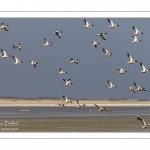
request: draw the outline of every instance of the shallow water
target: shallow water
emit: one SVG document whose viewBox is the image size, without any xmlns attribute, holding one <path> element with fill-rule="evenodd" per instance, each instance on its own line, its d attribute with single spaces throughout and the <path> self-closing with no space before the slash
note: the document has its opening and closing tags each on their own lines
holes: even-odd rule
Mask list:
<svg viewBox="0 0 150 150">
<path fill-rule="evenodd" d="M 150 127 L 146 128 L 147 129 L 142 129 L 142 122 L 136 119 L 137 115 L 141 115 L 147 123 L 150 123 L 150 107 L 107 107 L 108 111 L 109 110 L 113 112 L 98 112 L 98 109 L 95 107 L 85 107 L 78 109 L 75 107 L 0 107 L 0 132 L 150 132 Z M 21 110 L 30 110 L 28 111 L 19 111 Z"/>
</svg>

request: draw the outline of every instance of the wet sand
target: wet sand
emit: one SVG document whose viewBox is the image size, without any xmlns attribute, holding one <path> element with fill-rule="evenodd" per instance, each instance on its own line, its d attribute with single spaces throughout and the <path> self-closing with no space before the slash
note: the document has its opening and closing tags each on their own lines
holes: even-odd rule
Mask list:
<svg viewBox="0 0 150 150">
<path fill-rule="evenodd" d="M 0 123 L 4 123 L 6 120 L 11 123 L 12 121 L 17 122 L 18 122 L 18 124 L 13 126 L 9 126 L 4 124 L 0 126 L 0 132 L 149 132 L 150 128 L 142 129 L 142 125 L 141 121 L 138 121 L 135 116 L 127 117 L 126 116 L 120 117 L 114 117 L 92 116 L 94 117 L 88 116 L 64 116 L 58 117 L 59 116 L 55 117 L 10 117 L 0 118 Z M 148 117 L 144 117 L 146 121 L 146 122 L 150 122 L 150 117 L 146 116 Z"/>
</svg>

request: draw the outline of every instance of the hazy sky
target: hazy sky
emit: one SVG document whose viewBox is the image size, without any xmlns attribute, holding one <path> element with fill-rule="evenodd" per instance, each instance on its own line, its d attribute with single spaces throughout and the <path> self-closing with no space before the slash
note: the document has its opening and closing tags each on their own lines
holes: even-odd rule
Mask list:
<svg viewBox="0 0 150 150">
<path fill-rule="evenodd" d="M 134 93 L 128 91 L 128 86 L 134 86 L 133 83 L 134 82 L 150 91 L 150 71 L 144 74 L 140 74 L 141 68 L 139 63 L 142 62 L 149 70 L 150 66 L 150 48 L 149 44 L 150 42 L 149 38 L 150 32 L 149 25 L 150 27 L 150 18 L 109 18 L 115 23 L 121 25 L 113 29 L 109 29 L 109 23 L 106 18 L 0 18 L 1 22 L 9 25 L 8 30 L 10 31 L 0 30 L 0 34 L 1 38 L 0 43 L 0 48 L 6 51 L 10 55 L 16 56 L 19 60 L 23 61 L 23 64 L 15 65 L 13 58 L 0 58 L 1 77 L 0 88 L 0 97 L 6 96 L 34 98 L 39 97 L 62 97 L 62 95 L 73 98 L 106 99 L 117 99 L 121 98 L 134 99 L 149 99 L 150 93 L 142 91 Z M 145 34 L 136 36 L 143 42 L 136 43 L 132 43 L 132 36 L 134 32 L 132 26 L 136 27 Z M 140 61 L 132 65 L 127 64 L 128 61 L 127 52 L 135 59 Z M 102 48 L 105 48 L 112 52 L 112 57 L 105 58 L 103 55 Z M 90 24 L 94 24 L 96 26 L 89 28 L 83 28 L 84 24 L 83 19 L 86 19 Z M 106 41 L 105 41 L 100 37 L 95 35 L 100 32 L 107 32 Z M 64 82 L 63 79 L 68 79 L 71 78 L 72 86 L 63 86 Z M 79 59 L 80 65 L 70 64 L 70 58 Z M 62 39 L 59 39 L 53 32 L 57 30 L 62 30 Z M 109 80 L 118 87 L 114 89 L 108 89 L 109 86 L 106 80 Z M 44 38 L 53 43 L 53 46 L 44 47 Z M 15 49 L 11 48 L 14 43 L 19 44 L 20 42 L 22 50 Z M 31 60 L 39 63 L 36 68 L 28 65 Z M 118 73 L 118 67 L 128 71 L 127 73 L 122 75 Z M 60 68 L 69 73 L 62 75 L 58 74 Z M 96 49 L 92 44 L 94 40 L 100 43 Z"/>
</svg>

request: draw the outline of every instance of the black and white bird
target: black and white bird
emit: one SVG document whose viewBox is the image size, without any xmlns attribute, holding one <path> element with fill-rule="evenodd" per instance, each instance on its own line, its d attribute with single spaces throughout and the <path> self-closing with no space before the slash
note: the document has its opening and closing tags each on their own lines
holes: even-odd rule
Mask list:
<svg viewBox="0 0 150 150">
<path fill-rule="evenodd" d="M 10 25 L 6 25 L 3 23 L 1 23 L 0 29 L 5 29 L 3 30 L 8 31 L 7 27 Z"/>
<path fill-rule="evenodd" d="M 59 106 L 61 106 L 65 107 L 65 104 L 61 103 L 58 103 Z"/>
<path fill-rule="evenodd" d="M 135 36 L 131 36 L 133 37 L 133 41 L 132 42 L 134 43 L 141 42 L 141 40 L 139 40 L 138 41 L 137 36 L 133 35 Z"/>
<path fill-rule="evenodd" d="M 106 34 L 108 33 L 99 33 L 95 35 L 100 36 L 102 36 L 100 37 L 104 40 L 106 40 L 105 35 Z"/>
<path fill-rule="evenodd" d="M 20 45 L 22 44 L 18 43 L 20 44 L 13 44 L 13 47 L 14 49 L 17 48 L 21 51 L 21 46 Z"/>
<path fill-rule="evenodd" d="M 44 38 L 44 42 L 45 42 L 44 46 L 52 46 L 52 42 L 49 42 L 45 39 L 47 38 Z"/>
<path fill-rule="evenodd" d="M 62 80 L 66 83 L 63 85 L 69 86 L 67 85 L 72 85 L 74 83 L 71 83 L 71 79 L 66 80 L 64 79 Z"/>
<path fill-rule="evenodd" d="M 134 94 L 135 92 L 135 88 L 131 86 L 128 88 L 128 91 L 133 91 Z"/>
<path fill-rule="evenodd" d="M 6 58 L 11 57 L 11 55 L 7 55 L 7 54 L 2 48 L 1 50 L 2 54 L 0 54 L 0 55 L 2 58 Z"/>
<path fill-rule="evenodd" d="M 134 82 L 133 84 L 135 85 L 136 89 L 134 90 L 139 91 L 146 91 L 144 87 L 141 87 Z"/>
<path fill-rule="evenodd" d="M 80 65 L 78 62 L 79 59 L 75 59 L 71 58 L 70 64 L 71 63 L 79 64 Z"/>
<path fill-rule="evenodd" d="M 132 60 L 134 59 L 129 55 L 131 54 L 127 53 L 128 59 L 129 57 L 129 62 L 126 63 L 131 64 L 132 64 L 139 61 L 136 60 Z"/>
<path fill-rule="evenodd" d="M 65 101 L 63 102 L 68 103 L 72 103 L 71 98 L 67 98 L 67 97 L 62 95 L 62 97 L 63 97 Z"/>
<path fill-rule="evenodd" d="M 149 125 L 150 127 L 150 124 L 146 124 L 145 120 L 142 118 L 143 117 L 138 115 L 137 118 L 137 120 L 141 120 L 141 121 L 143 124 L 142 128 L 144 129 L 148 127 Z"/>
<path fill-rule="evenodd" d="M 112 81 L 111 83 L 108 79 L 107 81 L 109 84 L 110 85 L 109 88 L 116 88 L 116 86 L 112 84 Z"/>
<path fill-rule="evenodd" d="M 52 33 L 56 34 L 61 40 L 61 35 L 62 31 L 56 31 Z"/>
<path fill-rule="evenodd" d="M 120 68 L 116 70 L 119 70 L 119 74 L 126 74 L 124 73 L 128 71 L 123 70 L 125 69 Z"/>
<path fill-rule="evenodd" d="M 115 24 L 109 19 L 107 19 L 110 24 L 109 28 L 114 28 L 120 25 Z"/>
<path fill-rule="evenodd" d="M 36 69 L 36 64 L 39 64 L 36 62 L 32 61 L 28 64 L 31 66 L 34 66 Z"/>
<path fill-rule="evenodd" d="M 60 68 L 58 73 L 61 74 L 67 74 L 67 71 L 63 71 L 62 68 Z"/>
<path fill-rule="evenodd" d="M 17 58 L 18 57 L 12 56 L 12 57 L 15 61 L 14 65 L 15 64 L 16 65 L 22 63 L 24 63 Z"/>
<path fill-rule="evenodd" d="M 105 111 L 109 111 L 104 107 L 99 107 L 98 105 L 94 104 L 99 110 L 98 111 L 100 112 Z"/>
<path fill-rule="evenodd" d="M 98 44 L 101 44 L 95 41 L 93 41 L 92 43 L 93 47 L 94 45 L 96 49 Z"/>
<path fill-rule="evenodd" d="M 135 33 L 133 33 L 134 35 L 145 34 L 143 32 L 139 32 L 141 31 L 136 28 L 137 27 L 132 26 L 132 27 L 135 31 Z"/>
<path fill-rule="evenodd" d="M 142 69 L 141 73 L 145 73 L 149 71 L 150 71 L 150 69 L 146 69 L 146 68 L 140 61 L 140 67 L 141 65 Z"/>
<path fill-rule="evenodd" d="M 110 53 L 107 49 L 103 48 L 102 47 L 103 54 L 104 52 L 104 57 L 111 57 L 112 53 Z"/>
<path fill-rule="evenodd" d="M 78 100 L 77 101 L 78 104 L 77 109 L 79 109 L 83 106 L 85 106 L 85 104 L 80 104 Z"/>
<path fill-rule="evenodd" d="M 87 22 L 88 21 L 84 19 L 85 26 L 83 27 L 85 28 L 89 28 L 95 25 L 91 25 Z"/>
</svg>

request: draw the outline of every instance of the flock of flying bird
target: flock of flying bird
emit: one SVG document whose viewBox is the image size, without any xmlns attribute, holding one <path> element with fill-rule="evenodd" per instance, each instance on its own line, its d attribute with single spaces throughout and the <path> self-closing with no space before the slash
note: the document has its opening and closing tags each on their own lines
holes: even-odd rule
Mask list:
<svg viewBox="0 0 150 150">
<path fill-rule="evenodd" d="M 4 58 L 11 57 L 15 60 L 14 64 L 17 65 L 23 63 L 23 62 L 18 59 L 18 58 L 14 56 L 8 55 L 7 54 L 2 48 L 1 50 L 2 54 L 0 54 L 1 57 Z M 137 36 L 135 35 L 145 34 L 136 28 L 137 27 L 132 26 L 135 32 L 134 31 L 132 38 L 133 36 L 133 43 L 141 42 L 141 40 L 138 40 Z M 135 88 L 131 86 L 127 89 L 130 91 L 133 91 L 134 93 L 137 91 L 148 91 L 144 89 L 146 88 L 141 87 L 134 82 Z M 57 104 L 64 107 L 65 105 L 64 103 L 71 103 L 72 103 L 71 98 L 67 98 L 67 97 L 62 95 L 65 101 L 62 103 L 59 103 Z M 104 57 L 111 57 L 112 55 L 112 53 L 107 50 L 108 49 L 102 48 L 103 54 L 104 52 Z M 138 62 L 138 61 L 133 59 L 131 55 L 128 52 L 127 55 L 129 60 L 128 64 L 132 64 Z M 143 124 L 142 128 L 147 128 L 150 124 L 146 124 L 146 123 L 142 117 L 138 115 L 137 118 L 139 120 L 141 120 L 144 125 Z M 120 25 L 114 24 L 113 20 L 107 19 L 110 24 L 109 28 L 115 28 L 119 26 Z M 142 69 L 141 73 L 145 73 L 149 71 L 150 69 L 147 69 L 140 61 L 140 65 Z M 84 19 L 85 26 L 83 27 L 85 28 L 89 28 L 95 26 L 90 24 L 89 23 L 88 21 Z M 98 106 L 97 104 L 93 104 L 100 110 L 98 110 L 99 112 L 106 111 L 110 111 L 106 109 L 106 108 Z M 64 79 L 62 80 L 66 83 L 63 84 L 67 86 L 74 84 L 72 82 L 71 84 L 71 79 L 66 80 Z M 5 29 L 3 30 L 8 31 L 7 27 L 10 25 L 6 25 L 3 23 L 1 23 L 0 29 Z M 61 35 L 62 31 L 57 31 L 53 32 L 59 39 L 61 39 Z M 104 40 L 106 40 L 105 35 L 108 33 L 99 33 L 95 35 L 102 37 L 101 38 Z M 44 46 L 52 46 L 52 42 L 48 42 L 45 37 L 44 40 Z M 18 44 L 13 44 L 13 47 L 11 48 L 18 48 L 19 51 L 21 51 L 21 45 L 20 43 Z M 78 62 L 78 59 L 75 59 L 71 58 L 70 61 L 70 63 L 72 63 L 80 65 Z M 121 68 L 118 69 L 119 73 L 120 74 L 125 74 L 127 71 Z M 109 84 L 109 88 L 116 88 L 116 86 L 112 84 L 113 83 L 108 80 L 107 81 Z M 85 104 L 80 104 L 79 100 L 77 100 L 77 104 L 78 104 L 77 108 L 80 109 L 81 107 L 87 105 Z M 38 63 L 34 61 L 32 61 L 28 64 L 34 66 L 36 69 L 36 66 Z M 61 74 L 67 74 L 67 71 L 63 71 L 62 68 L 60 68 L 58 73 Z M 99 43 L 95 41 L 93 41 L 92 44 L 96 49 Z"/>
</svg>

